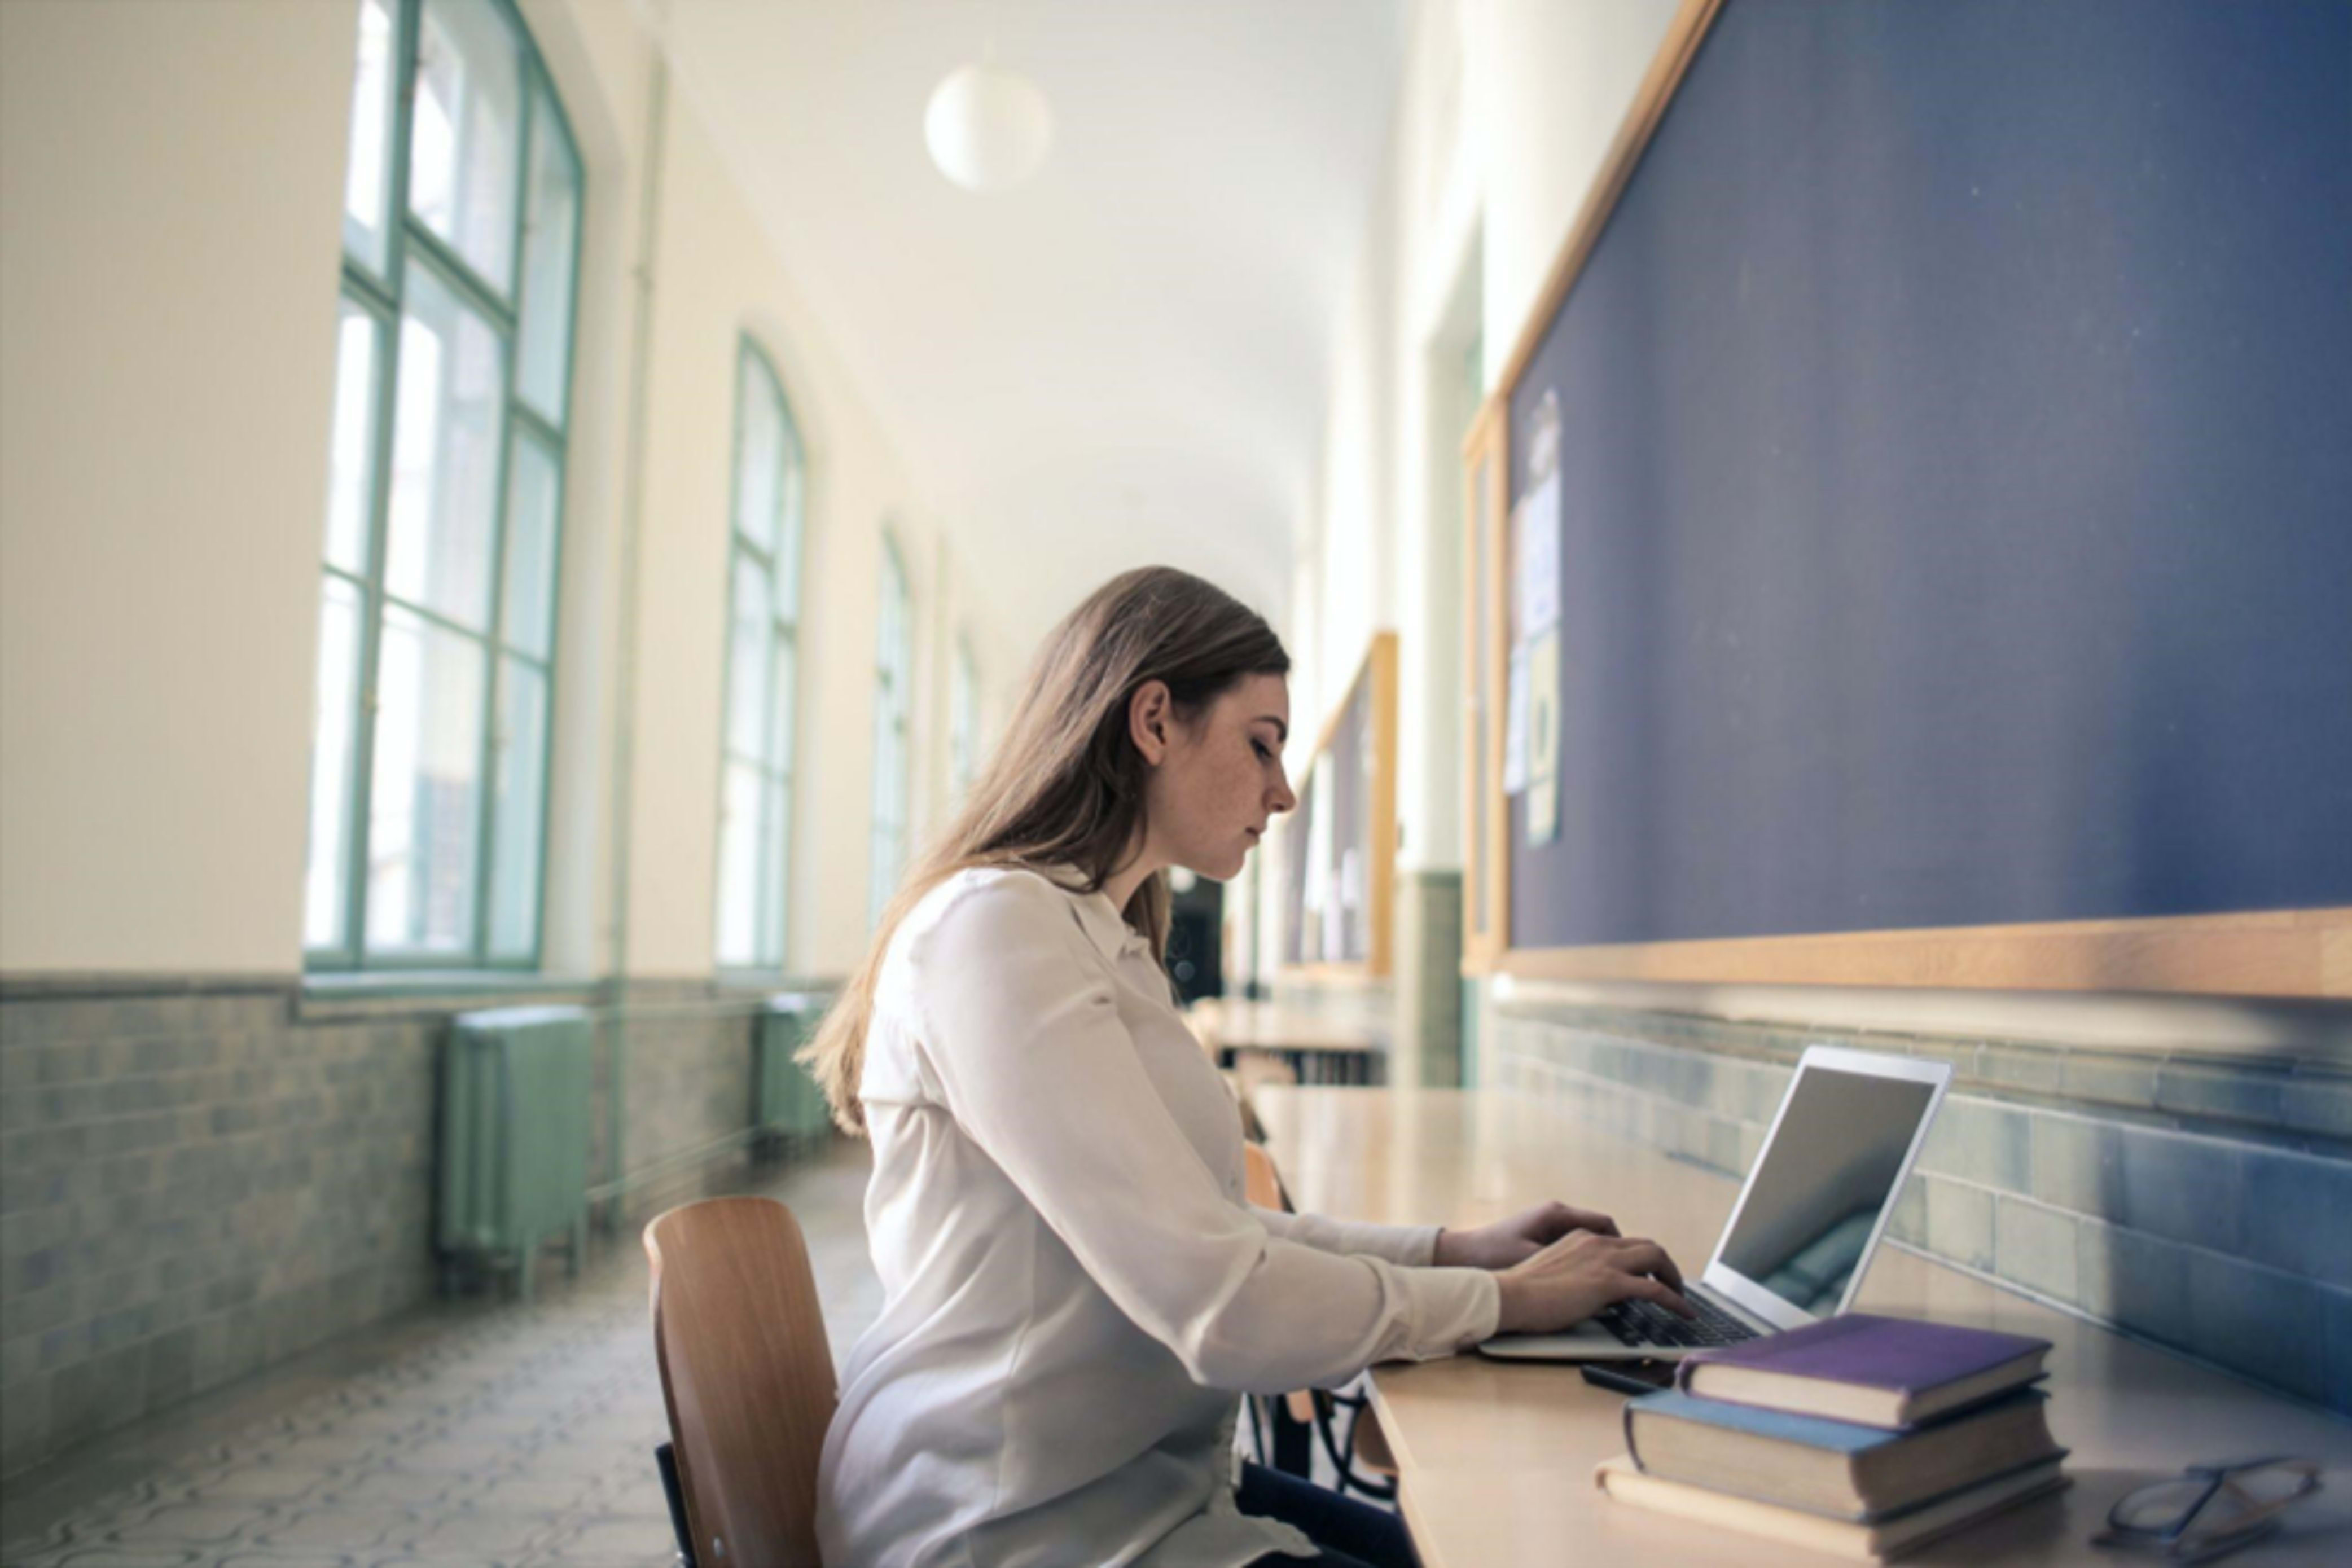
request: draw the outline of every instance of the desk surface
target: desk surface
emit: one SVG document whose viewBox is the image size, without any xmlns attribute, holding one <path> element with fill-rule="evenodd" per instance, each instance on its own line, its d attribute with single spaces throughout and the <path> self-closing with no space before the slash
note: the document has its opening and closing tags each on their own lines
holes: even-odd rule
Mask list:
<svg viewBox="0 0 2352 1568">
<path fill-rule="evenodd" d="M 2267 1453 L 2316 1458 L 2327 1467 L 2322 1493 L 2297 1505 L 2282 1534 L 2222 1560 L 2249 1564 L 2352 1563 L 2352 1423 L 2238 1382 L 1889 1245 L 1877 1253 L 1857 1305 L 2051 1339 L 2051 1427 L 2070 1455 L 2071 1488 L 1903 1560 L 1925 1563 L 2153 1563 L 2092 1549 L 2087 1542 L 2122 1492 L 2195 1463 Z M 1623 1450 L 1621 1397 L 1584 1384 L 1574 1366 L 1500 1363 L 1469 1354 L 1440 1362 L 1376 1368 L 1372 1398 L 1401 1469 L 1405 1510 L 1426 1568 L 1559 1563 L 1819 1564 L 1833 1559 L 1610 1502 L 1591 1483 L 1593 1465 Z M 1693 1275 L 1704 1267 L 1738 1189 L 1729 1179 L 1619 1138 L 1538 1102 L 1483 1092 L 1265 1086 L 1256 1095 L 1270 1149 L 1298 1207 L 1339 1218 L 1478 1224 L 1549 1197 L 1608 1211 L 1626 1233 L 1653 1236 Z"/>
<path fill-rule="evenodd" d="M 1370 1029 L 1270 1003 L 1221 999 L 1213 1003 L 1196 1003 L 1185 1016 L 1207 1049 L 1215 1050 L 1308 1052 L 1371 1052 L 1381 1049 Z"/>
</svg>

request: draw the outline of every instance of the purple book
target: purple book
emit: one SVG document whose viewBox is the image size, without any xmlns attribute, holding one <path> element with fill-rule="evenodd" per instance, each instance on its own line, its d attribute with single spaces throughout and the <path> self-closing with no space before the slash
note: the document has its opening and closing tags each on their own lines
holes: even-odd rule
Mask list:
<svg viewBox="0 0 2352 1568">
<path fill-rule="evenodd" d="M 1677 1384 L 1692 1396 L 1780 1409 L 1893 1429 L 1910 1427 L 1990 1399 L 2041 1376 L 2050 1341 L 1932 1322 L 1853 1313 L 1733 1346 L 1697 1353 L 1681 1362 Z"/>
</svg>

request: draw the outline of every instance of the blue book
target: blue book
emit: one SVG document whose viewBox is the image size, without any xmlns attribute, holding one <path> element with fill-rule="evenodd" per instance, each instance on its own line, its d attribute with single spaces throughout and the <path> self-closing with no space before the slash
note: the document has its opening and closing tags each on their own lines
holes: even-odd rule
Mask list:
<svg viewBox="0 0 2352 1568">
<path fill-rule="evenodd" d="M 1629 1451 L 1642 1472 L 1838 1519 L 1866 1521 L 1886 1519 L 2002 1475 L 2063 1456 L 2048 1430 L 2045 1394 L 2029 1388 L 1930 1426 L 1901 1431 L 1713 1400 L 1670 1389 L 1629 1401 L 1624 1410 Z"/>
</svg>

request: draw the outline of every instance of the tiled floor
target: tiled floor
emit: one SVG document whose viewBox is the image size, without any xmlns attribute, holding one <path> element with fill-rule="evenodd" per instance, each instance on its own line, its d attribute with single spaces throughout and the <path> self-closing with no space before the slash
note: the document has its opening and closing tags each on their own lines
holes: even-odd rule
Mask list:
<svg viewBox="0 0 2352 1568">
<path fill-rule="evenodd" d="M 667 1433 L 648 1331 L 646 1260 L 633 1243 L 610 1249 L 574 1283 L 543 1288 L 536 1303 L 438 1310 L 360 1336 L 9 1481 L 0 1527 L 0 1562 L 26 1568 L 362 1568 L 402 1564 L 658 1568 L 674 1561 L 670 1526 L 651 1455 Z M 789 1171 L 761 1188 L 792 1206 L 804 1228 L 837 1360 L 879 1309 L 879 1288 L 866 1253 L 861 1212 L 867 1154 L 859 1143 Z"/>
</svg>

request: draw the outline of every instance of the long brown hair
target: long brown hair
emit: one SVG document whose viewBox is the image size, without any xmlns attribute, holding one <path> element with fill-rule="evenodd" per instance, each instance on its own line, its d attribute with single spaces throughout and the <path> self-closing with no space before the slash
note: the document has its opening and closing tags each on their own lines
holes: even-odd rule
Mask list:
<svg viewBox="0 0 2352 1568">
<path fill-rule="evenodd" d="M 908 912 L 934 886 L 961 870 L 981 866 L 1069 867 L 1098 892 L 1133 852 L 1143 823 L 1144 762 L 1129 732 L 1129 708 L 1133 693 L 1152 680 L 1166 684 L 1178 716 L 1188 720 L 1249 674 L 1286 674 L 1290 659 L 1265 620 L 1213 585 L 1171 568 L 1152 567 L 1123 573 L 1097 591 L 1049 634 L 1000 744 L 958 815 L 908 875 L 880 922 L 866 957 L 798 1060 L 810 1066 L 845 1131 L 865 1131 L 858 1092 L 877 980 L 892 936 Z M 1170 915 L 1166 877 L 1147 877 L 1122 914 L 1163 960 Z"/>
</svg>

